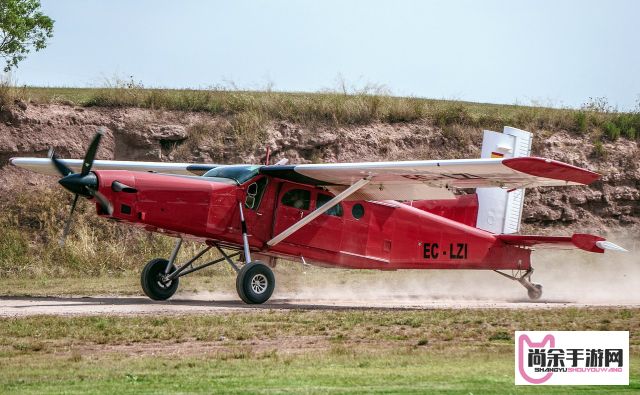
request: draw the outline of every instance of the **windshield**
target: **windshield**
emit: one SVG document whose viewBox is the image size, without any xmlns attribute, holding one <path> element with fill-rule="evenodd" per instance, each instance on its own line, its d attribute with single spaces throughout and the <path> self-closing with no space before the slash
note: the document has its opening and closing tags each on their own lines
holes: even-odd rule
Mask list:
<svg viewBox="0 0 640 395">
<path fill-rule="evenodd" d="M 261 166 L 255 165 L 228 165 L 224 166 L 219 166 L 210 170 L 203 175 L 205 177 L 210 177 L 223 178 L 230 179 L 235 181 L 239 184 L 242 184 L 257 175 Z"/>
</svg>

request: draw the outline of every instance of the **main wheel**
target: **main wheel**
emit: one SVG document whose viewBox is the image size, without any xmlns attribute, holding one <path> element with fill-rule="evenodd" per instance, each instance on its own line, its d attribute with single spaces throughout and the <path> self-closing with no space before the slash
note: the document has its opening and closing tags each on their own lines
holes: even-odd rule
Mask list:
<svg viewBox="0 0 640 395">
<path fill-rule="evenodd" d="M 179 278 L 176 278 L 168 282 L 161 281 L 168 263 L 168 259 L 156 258 L 147 263 L 141 273 L 141 283 L 144 293 L 150 298 L 154 300 L 165 300 L 171 297 L 177 290 L 179 283 Z M 171 271 L 175 270 L 175 266 L 172 265 Z"/>
<path fill-rule="evenodd" d="M 543 288 L 541 284 L 539 284 L 533 283 L 533 289 L 528 289 L 528 297 L 532 300 L 539 300 L 542 295 L 542 290 Z"/>
<path fill-rule="evenodd" d="M 244 265 L 238 273 L 236 281 L 236 287 L 238 294 L 243 301 L 248 304 L 260 304 L 266 302 L 272 294 L 275 286 L 275 277 L 271 269 L 266 265 L 258 260 Z"/>
</svg>

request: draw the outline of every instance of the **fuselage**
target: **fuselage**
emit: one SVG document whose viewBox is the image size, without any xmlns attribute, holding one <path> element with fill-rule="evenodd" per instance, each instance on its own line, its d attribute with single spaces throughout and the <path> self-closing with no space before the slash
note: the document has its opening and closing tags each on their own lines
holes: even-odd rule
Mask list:
<svg viewBox="0 0 640 395">
<path fill-rule="evenodd" d="M 492 234 L 473 226 L 477 212 L 477 202 L 468 195 L 450 203 L 438 201 L 407 202 L 387 201 L 343 201 L 274 246 L 268 247 L 267 242 L 329 200 L 334 196 L 324 189 L 258 174 L 239 180 L 216 177 L 177 176 L 160 174 L 112 170 L 95 171 L 99 181 L 99 190 L 112 202 L 114 209 L 111 218 L 157 232 L 238 248 L 242 245 L 239 203 L 243 203 L 251 250 L 264 255 L 300 260 L 319 265 L 382 270 L 411 269 L 526 269 L 530 267 L 530 250 L 503 243 Z M 111 184 L 116 181 L 131 187 L 136 191 L 115 191 Z"/>
</svg>

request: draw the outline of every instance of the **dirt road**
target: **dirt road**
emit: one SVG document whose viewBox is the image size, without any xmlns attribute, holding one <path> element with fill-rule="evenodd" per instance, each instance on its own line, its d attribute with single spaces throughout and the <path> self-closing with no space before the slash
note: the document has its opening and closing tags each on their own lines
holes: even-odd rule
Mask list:
<svg viewBox="0 0 640 395">
<path fill-rule="evenodd" d="M 144 314 L 183 314 L 187 313 L 204 314 L 232 312 L 248 312 L 269 309 L 286 310 L 297 309 L 330 310 L 357 309 L 459 309 L 470 308 L 475 309 L 488 308 L 511 309 L 548 309 L 578 307 L 625 307 L 640 308 L 640 303 L 581 303 L 565 300 L 543 300 L 531 303 L 528 299 L 512 300 L 430 300 L 409 297 L 395 300 L 366 301 L 352 300 L 319 300 L 275 298 L 263 305 L 253 306 L 246 305 L 231 295 L 183 295 L 169 301 L 157 302 L 141 297 L 0 297 L 0 317 L 37 315 L 41 314 L 52 315 L 97 315 L 108 314 L 121 315 Z"/>
</svg>

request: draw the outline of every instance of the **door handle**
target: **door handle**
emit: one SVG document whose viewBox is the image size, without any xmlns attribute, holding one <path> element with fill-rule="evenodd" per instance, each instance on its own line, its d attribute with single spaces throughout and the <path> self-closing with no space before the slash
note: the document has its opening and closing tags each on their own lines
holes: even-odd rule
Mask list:
<svg viewBox="0 0 640 395">
<path fill-rule="evenodd" d="M 300 211 L 300 219 L 302 219 L 304 215 L 304 212 L 302 211 Z"/>
</svg>

